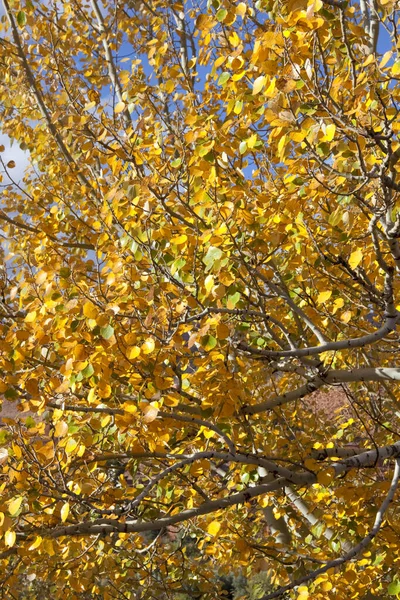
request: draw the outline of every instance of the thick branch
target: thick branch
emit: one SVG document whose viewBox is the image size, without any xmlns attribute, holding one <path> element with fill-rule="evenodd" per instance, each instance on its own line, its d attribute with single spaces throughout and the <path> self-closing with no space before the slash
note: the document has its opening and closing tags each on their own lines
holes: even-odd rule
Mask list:
<svg viewBox="0 0 400 600">
<path fill-rule="evenodd" d="M 253 414 L 260 413 L 302 398 L 312 393 L 325 385 L 330 384 L 373 381 L 400 381 L 400 368 L 395 367 L 393 368 L 365 368 L 349 370 L 331 370 L 326 374 L 318 376 L 308 382 L 304 385 L 294 390 L 275 397 L 264 402 L 243 408 L 244 414 Z"/>
</svg>

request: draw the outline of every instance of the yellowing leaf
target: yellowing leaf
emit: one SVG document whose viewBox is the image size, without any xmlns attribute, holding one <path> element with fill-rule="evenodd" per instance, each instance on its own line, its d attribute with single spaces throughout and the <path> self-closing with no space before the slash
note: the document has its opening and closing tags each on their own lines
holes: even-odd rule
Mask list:
<svg viewBox="0 0 400 600">
<path fill-rule="evenodd" d="M 23 497 L 18 497 L 11 501 L 8 505 L 8 510 L 11 516 L 15 516 L 18 512 L 21 506 L 23 499 Z"/>
<path fill-rule="evenodd" d="M 363 256 L 362 250 L 359 247 L 358 249 L 351 253 L 349 260 L 349 266 L 353 269 L 354 269 L 359 265 L 362 260 Z"/>
<path fill-rule="evenodd" d="M 69 439 L 68 439 L 65 449 L 66 453 L 69 454 L 73 452 L 77 447 L 78 446 L 78 442 L 75 439 L 71 438 Z"/>
<path fill-rule="evenodd" d="M 207 531 L 210 535 L 215 536 L 217 535 L 221 527 L 221 523 L 219 521 L 215 520 L 208 524 Z"/>
<path fill-rule="evenodd" d="M 8 530 L 7 530 L 4 537 L 6 547 L 13 547 L 15 543 L 16 539 L 16 534 L 14 531 Z"/>
<path fill-rule="evenodd" d="M 264 76 L 260 76 L 254 81 L 253 86 L 252 93 L 253 95 L 257 95 L 262 89 L 265 85 L 266 81 L 266 77 Z"/>
<path fill-rule="evenodd" d="M 320 293 L 317 298 L 317 304 L 322 304 L 326 302 L 331 297 L 332 293 L 332 292 L 330 289 L 329 291 L 325 291 Z"/>
<path fill-rule="evenodd" d="M 63 504 L 63 505 L 60 512 L 62 522 L 65 522 L 67 519 L 69 514 L 70 508 L 70 506 L 68 502 L 67 502 Z"/>
</svg>

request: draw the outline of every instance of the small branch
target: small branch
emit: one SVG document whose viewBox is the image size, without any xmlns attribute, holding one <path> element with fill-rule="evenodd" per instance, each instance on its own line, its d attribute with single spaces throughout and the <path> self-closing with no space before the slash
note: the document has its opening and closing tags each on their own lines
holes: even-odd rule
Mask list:
<svg viewBox="0 0 400 600">
<path fill-rule="evenodd" d="M 374 332 L 360 337 L 333 342 L 324 343 L 318 346 L 315 346 L 293 350 L 279 351 L 266 350 L 255 348 L 241 341 L 237 347 L 242 350 L 249 353 L 269 358 L 288 357 L 302 357 L 316 355 L 329 351 L 334 351 L 362 347 L 373 344 L 395 330 L 400 316 L 400 312 L 387 318 L 383 326 Z"/>
<path fill-rule="evenodd" d="M 400 461 L 399 457 L 396 461 L 393 477 L 389 490 L 377 513 L 374 524 L 369 534 L 348 552 L 343 556 L 328 562 L 326 565 L 298 579 L 287 585 L 280 588 L 274 592 L 263 596 L 260 600 L 271 600 L 279 597 L 298 586 L 311 580 L 315 579 L 320 575 L 326 573 L 329 569 L 333 569 L 349 561 L 358 555 L 361 551 L 365 549 L 376 536 L 380 529 L 383 522 L 385 513 L 393 499 L 397 489 L 400 475 Z"/>
</svg>

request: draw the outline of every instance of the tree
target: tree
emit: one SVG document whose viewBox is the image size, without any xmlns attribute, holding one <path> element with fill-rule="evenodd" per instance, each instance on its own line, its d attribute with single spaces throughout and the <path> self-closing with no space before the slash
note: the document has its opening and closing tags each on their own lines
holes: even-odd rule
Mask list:
<svg viewBox="0 0 400 600">
<path fill-rule="evenodd" d="M 1 394 L 19 405 L 22 421 L 4 419 L 0 436 L 1 488 L 0 513 L 1 589 L 3 598 L 222 598 L 234 594 L 233 580 L 241 581 L 239 597 L 276 598 L 381 598 L 400 594 L 397 551 L 399 542 L 396 492 L 399 476 L 399 347 L 400 183 L 398 13 L 394 0 L 362 0 L 360 4 L 336 0 L 210 0 L 51 1 L 3 0 L 0 98 L 2 131 L 28 153 L 31 162 L 22 180 L 12 176 L 16 161 L 4 159 L 0 213 L 3 256 L 0 360 Z M 347 397 L 346 411 L 329 420 L 313 408 L 313 392 L 340 389 Z M 242 583 L 247 576 L 256 582 L 251 590 Z"/>
</svg>

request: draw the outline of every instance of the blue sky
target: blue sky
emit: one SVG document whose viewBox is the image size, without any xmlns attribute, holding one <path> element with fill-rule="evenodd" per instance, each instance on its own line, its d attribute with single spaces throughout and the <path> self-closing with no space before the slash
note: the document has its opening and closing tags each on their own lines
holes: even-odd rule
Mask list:
<svg viewBox="0 0 400 600">
<path fill-rule="evenodd" d="M 16 167 L 10 171 L 13 177 L 16 181 L 20 181 L 26 168 L 29 163 L 29 157 L 27 153 L 20 149 L 17 143 L 13 144 L 7 135 L 0 133 L 0 145 L 4 146 L 5 150 L 2 154 L 2 160 L 6 163 L 11 160 L 15 161 Z M 385 53 L 391 46 L 390 38 L 385 29 L 381 27 L 378 44 L 378 52 L 381 54 Z M 122 45 L 119 54 L 119 61 L 131 52 L 130 46 L 126 45 Z M 200 79 L 204 81 L 207 70 L 203 66 L 198 69 Z M 146 68 L 146 61 L 143 61 L 144 69 L 147 75 L 151 75 L 151 67 Z M 122 68 L 129 68 L 129 61 L 119 66 Z M 107 92 L 103 89 L 103 100 L 107 100 Z M 3 7 L 0 3 L 0 18 L 4 13 Z M 112 99 L 112 94 L 108 92 L 110 103 Z M 3 184 L 9 181 L 5 177 Z"/>
</svg>

